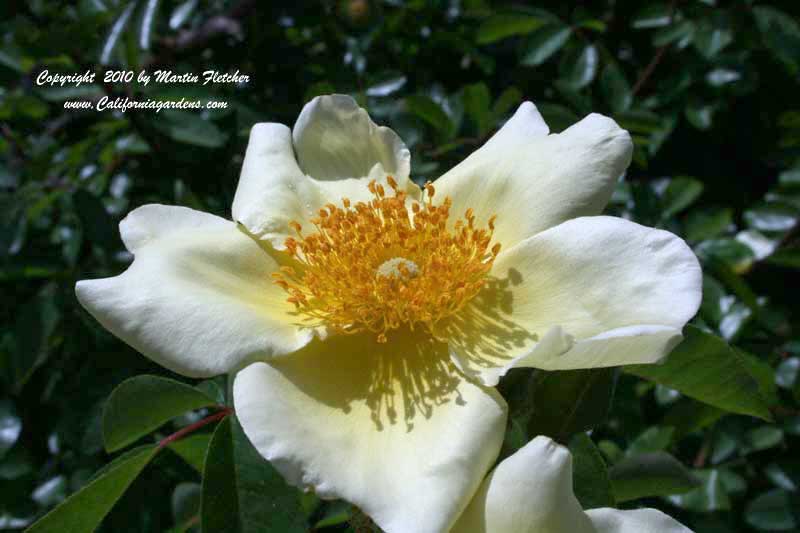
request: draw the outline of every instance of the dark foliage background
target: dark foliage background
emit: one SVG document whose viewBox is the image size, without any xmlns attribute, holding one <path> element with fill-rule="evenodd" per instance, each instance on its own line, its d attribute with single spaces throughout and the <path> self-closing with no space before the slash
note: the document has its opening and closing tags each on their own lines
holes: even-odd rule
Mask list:
<svg viewBox="0 0 800 533">
<path fill-rule="evenodd" d="M 175 378 L 108 334 L 80 308 L 74 296 L 75 280 L 118 275 L 132 259 L 119 240 L 116 224 L 132 208 L 150 202 L 183 205 L 228 217 L 250 125 L 263 120 L 292 124 L 303 104 L 317 93 L 352 93 L 378 122 L 393 127 L 412 149 L 415 180 L 434 179 L 488 138 L 524 98 L 533 100 L 556 132 L 594 110 L 614 117 L 636 140 L 635 160 L 608 210 L 647 225 L 666 228 L 686 238 L 701 259 L 705 273 L 704 299 L 688 355 L 708 366 L 709 381 L 721 376 L 709 353 L 722 350 L 747 379 L 723 383 L 721 391 L 763 418 L 728 413 L 701 390 L 636 369 L 550 374 L 515 370 L 502 385 L 513 411 L 505 454 L 540 431 L 570 443 L 579 465 L 602 465 L 592 480 L 578 487 L 583 503 L 658 506 L 700 532 L 800 531 L 798 492 L 800 484 L 800 341 L 798 337 L 800 174 L 800 3 L 779 1 L 711 0 L 559 2 L 410 1 L 266 2 L 142 0 L 10 1 L 0 4 L 0 280 L 3 305 L 0 309 L 0 529 L 23 529 L 81 487 L 115 455 L 104 452 L 102 417 L 108 394 L 126 378 L 145 373 Z M 202 461 L 210 436 L 210 426 L 199 431 L 196 450 L 159 454 L 114 506 L 99 530 L 121 532 L 184 531 L 198 529 Z M 264 463 L 270 486 L 236 512 L 227 525 L 244 532 L 265 529 L 249 511 L 260 505 L 293 518 L 268 530 L 368 530 L 371 526 L 346 503 L 322 503 L 282 485 Z M 39 87 L 35 78 L 43 69 L 58 72 L 159 69 L 198 72 L 213 69 L 250 75 L 251 83 L 236 85 L 85 84 L 80 87 Z M 230 107 L 221 111 L 65 111 L 65 100 L 96 100 L 105 95 L 163 99 L 190 98 L 226 100 Z M 207 407 L 175 418 L 154 434 L 160 439 L 212 412 Z M 234 422 L 219 433 L 233 439 L 233 462 L 253 462 Z M 585 418 L 565 427 L 563 418 L 547 419 L 562 402 Z M 224 404 L 224 378 L 201 385 Z M 722 337 L 736 348 L 719 347 L 707 332 Z M 593 425 L 591 440 L 579 435 Z"/>
</svg>

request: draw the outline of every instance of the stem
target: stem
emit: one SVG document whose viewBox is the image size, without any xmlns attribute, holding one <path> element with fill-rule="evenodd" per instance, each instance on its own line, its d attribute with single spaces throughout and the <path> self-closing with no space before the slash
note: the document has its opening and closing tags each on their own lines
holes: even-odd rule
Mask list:
<svg viewBox="0 0 800 533">
<path fill-rule="evenodd" d="M 632 96 L 636 96 L 653 73 L 663 58 L 669 46 L 669 43 L 658 48 L 655 55 L 650 62 L 645 68 L 641 75 L 634 85 L 631 91 Z M 673 24 L 675 12 L 677 6 L 678 0 L 673 0 L 669 7 L 669 25 Z"/>
<path fill-rule="evenodd" d="M 201 420 L 183 428 L 166 437 L 159 442 L 157 448 L 161 449 L 201 428 L 224 418 L 234 411 L 230 408 L 226 407 L 221 410 Z"/>
</svg>

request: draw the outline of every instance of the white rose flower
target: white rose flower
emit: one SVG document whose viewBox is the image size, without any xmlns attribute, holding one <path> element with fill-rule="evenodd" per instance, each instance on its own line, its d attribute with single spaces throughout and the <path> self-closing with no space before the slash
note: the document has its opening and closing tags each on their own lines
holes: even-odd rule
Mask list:
<svg viewBox="0 0 800 533">
<path fill-rule="evenodd" d="M 573 493 L 572 458 L 567 449 L 548 438 L 539 436 L 511 456 L 502 461 L 486 478 L 453 528 L 451 533 L 693 533 L 689 529 L 656 509 L 622 510 L 607 508 L 584 511 Z"/>
<path fill-rule="evenodd" d="M 631 158 L 631 137 L 612 120 L 595 114 L 554 136 L 529 101 L 480 149 L 423 191 L 409 179 L 410 153 L 393 130 L 375 125 L 350 97 L 337 95 L 318 97 L 305 106 L 292 131 L 280 124 L 258 124 L 252 130 L 230 221 L 186 208 L 150 205 L 132 211 L 120 225 L 123 241 L 136 260 L 118 277 L 78 282 L 78 299 L 105 327 L 145 355 L 175 371 L 195 378 L 236 371 L 233 403 L 246 434 L 290 483 L 357 504 L 387 532 L 441 532 L 450 528 L 496 458 L 503 438 L 508 406 L 492 386 L 511 368 L 522 366 L 556 370 L 658 362 L 681 340 L 681 329 L 696 312 L 701 298 L 701 272 L 696 258 L 680 237 L 617 218 L 599 216 Z"/>
</svg>

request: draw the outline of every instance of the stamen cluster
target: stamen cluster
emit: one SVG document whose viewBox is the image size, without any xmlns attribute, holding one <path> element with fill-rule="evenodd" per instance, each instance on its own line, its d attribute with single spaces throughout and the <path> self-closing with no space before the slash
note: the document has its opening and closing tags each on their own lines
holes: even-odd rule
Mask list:
<svg viewBox="0 0 800 533">
<path fill-rule="evenodd" d="M 381 184 L 371 181 L 368 186 L 373 197 L 372 201 L 353 203 L 344 197 L 341 207 L 329 203 L 310 221 L 316 230 L 306 235 L 300 223 L 294 221 L 289 224 L 298 236 L 286 238 L 285 246 L 295 265 L 282 267 L 280 272 L 273 274 L 275 282 L 290 294 L 288 299 L 310 326 L 326 326 L 335 333 L 374 332 L 379 342 L 386 342 L 388 333 L 405 325 L 412 329 L 422 326 L 435 336 L 437 323 L 461 309 L 482 287 L 500 248 L 500 243 L 491 247 L 495 216 L 488 220 L 488 229 L 476 228 L 473 209 L 467 209 L 463 217 L 449 227 L 448 222 L 452 200 L 446 196 L 440 205 L 433 205 L 434 185 L 427 183 L 423 201 L 411 201 L 390 175 L 387 181 L 392 190 L 390 196 Z"/>
</svg>

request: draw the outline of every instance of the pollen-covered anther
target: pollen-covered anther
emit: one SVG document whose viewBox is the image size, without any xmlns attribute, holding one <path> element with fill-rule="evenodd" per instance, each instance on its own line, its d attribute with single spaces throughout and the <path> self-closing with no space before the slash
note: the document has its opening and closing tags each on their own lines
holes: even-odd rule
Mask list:
<svg viewBox="0 0 800 533">
<path fill-rule="evenodd" d="M 429 183 L 424 186 L 424 199 L 420 202 L 410 200 L 390 175 L 386 180 L 387 188 L 373 180 L 367 186 L 373 198 L 368 201 L 354 203 L 343 197 L 341 207 L 328 203 L 311 222 L 315 231 L 304 234 L 300 223 L 293 221 L 288 224 L 297 235 L 285 240 L 286 253 L 294 259 L 293 266 L 283 266 L 273 280 L 290 295 L 287 299 L 310 326 L 325 326 L 334 332 L 345 333 L 373 332 L 379 342 L 386 342 L 391 331 L 407 325 L 410 329 L 421 326 L 435 335 L 437 323 L 463 308 L 481 289 L 500 249 L 499 242 L 490 247 L 496 216 L 487 221 L 488 229 L 478 228 L 474 211 L 469 208 L 461 219 L 449 223 L 452 200 L 446 196 L 439 205 L 434 205 L 435 187 Z"/>
<path fill-rule="evenodd" d="M 419 274 L 419 267 L 413 261 L 400 257 L 396 257 L 383 262 L 376 270 L 376 275 L 384 277 L 395 277 L 405 279 L 409 279 L 415 277 Z"/>
</svg>

